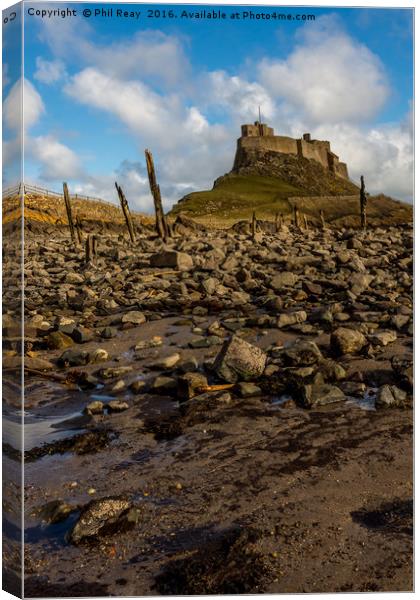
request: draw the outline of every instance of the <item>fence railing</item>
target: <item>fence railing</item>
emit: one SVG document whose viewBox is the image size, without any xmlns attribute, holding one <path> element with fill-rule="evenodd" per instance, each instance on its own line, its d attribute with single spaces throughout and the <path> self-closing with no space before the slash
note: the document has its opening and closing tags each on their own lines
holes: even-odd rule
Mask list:
<svg viewBox="0 0 420 600">
<path fill-rule="evenodd" d="M 28 184 L 19 184 L 2 190 L 2 198 L 15 195 L 19 195 L 23 193 L 31 193 L 38 194 L 49 197 L 65 198 L 62 192 L 57 192 L 40 187 Z M 117 207 L 117 204 L 100 198 L 79 194 L 70 194 L 70 197 L 75 200 L 81 200 L 90 201 Z"/>
</svg>

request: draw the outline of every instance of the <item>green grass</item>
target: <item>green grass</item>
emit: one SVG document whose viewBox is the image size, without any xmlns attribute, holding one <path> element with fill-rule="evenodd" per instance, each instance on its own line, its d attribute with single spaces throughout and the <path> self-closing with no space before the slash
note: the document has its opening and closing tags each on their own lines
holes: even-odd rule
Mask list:
<svg viewBox="0 0 420 600">
<path fill-rule="evenodd" d="M 174 206 L 170 214 L 174 216 L 180 213 L 193 217 L 206 217 L 232 221 L 247 218 L 255 209 L 259 218 L 266 217 L 272 218 L 277 212 L 289 213 L 291 209 L 288 197 L 298 195 L 304 195 L 303 191 L 277 178 L 254 175 L 243 176 L 239 175 L 231 175 L 224 179 L 212 190 L 191 193 L 180 203 Z"/>
</svg>

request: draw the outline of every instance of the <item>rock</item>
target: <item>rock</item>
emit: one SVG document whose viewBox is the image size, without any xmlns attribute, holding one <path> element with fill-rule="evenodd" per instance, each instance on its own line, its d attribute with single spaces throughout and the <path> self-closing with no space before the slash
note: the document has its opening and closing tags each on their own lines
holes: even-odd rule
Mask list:
<svg viewBox="0 0 420 600">
<path fill-rule="evenodd" d="M 46 339 L 47 346 L 51 349 L 62 349 L 70 347 L 74 345 L 74 341 L 71 337 L 60 331 L 56 331 L 49 334 Z"/>
<path fill-rule="evenodd" d="M 210 277 L 202 281 L 202 287 L 206 294 L 210 295 L 210 296 L 214 294 L 215 293 L 217 288 L 220 284 L 219 280 L 213 277 Z"/>
<path fill-rule="evenodd" d="M 394 385 L 382 385 L 378 390 L 377 395 L 375 401 L 375 407 L 379 408 L 404 407 L 407 395 L 406 392 Z"/>
<path fill-rule="evenodd" d="M 204 392 L 201 390 L 209 385 L 207 379 L 204 375 L 195 372 L 191 372 L 181 376 L 178 379 L 178 398 L 181 400 L 188 400 Z"/>
<path fill-rule="evenodd" d="M 87 542 L 94 542 L 96 538 L 109 535 L 126 530 L 134 526 L 137 521 L 139 514 L 137 509 L 133 509 L 129 500 L 121 497 L 107 497 L 89 502 L 82 511 L 77 522 L 69 534 L 69 541 L 76 545 Z"/>
<path fill-rule="evenodd" d="M 91 402 L 85 407 L 85 410 L 86 414 L 92 415 L 97 414 L 103 414 L 104 404 L 102 401 L 96 400 Z"/>
<path fill-rule="evenodd" d="M 66 282 L 64 283 L 75 284 L 80 284 L 85 282 L 83 281 L 85 281 L 83 276 L 77 273 L 71 272 L 69 272 L 65 277 L 64 281 Z"/>
<path fill-rule="evenodd" d="M 402 356 L 394 355 L 391 360 L 391 365 L 393 369 L 400 379 L 401 384 L 411 392 L 413 388 L 413 361 L 411 356 Z"/>
<path fill-rule="evenodd" d="M 395 331 L 389 331 L 376 332 L 368 337 L 370 343 L 374 344 L 372 345 L 386 346 L 390 343 L 396 341 L 397 335 Z"/>
<path fill-rule="evenodd" d="M 163 358 L 161 358 L 149 365 L 148 364 L 149 368 L 156 369 L 168 370 L 173 368 L 179 361 L 181 357 L 179 353 L 175 353 L 171 355 Z"/>
<path fill-rule="evenodd" d="M 56 524 L 65 521 L 71 512 L 72 513 L 78 508 L 60 500 L 52 500 L 41 507 L 34 510 L 32 514 L 39 516 L 43 522 L 50 524 Z"/>
<path fill-rule="evenodd" d="M 126 386 L 126 385 L 124 381 L 125 380 L 119 379 L 112 385 L 111 391 L 114 393 L 119 393 L 125 390 Z"/>
<path fill-rule="evenodd" d="M 112 327 L 109 327 L 109 326 L 102 329 L 99 334 L 103 339 L 111 339 L 117 336 L 117 329 Z"/>
<path fill-rule="evenodd" d="M 235 387 L 235 391 L 240 397 L 245 398 L 253 397 L 257 396 L 261 396 L 262 392 L 260 387 L 251 382 L 239 382 Z"/>
<path fill-rule="evenodd" d="M 400 330 L 409 322 L 410 318 L 408 315 L 398 314 L 397 315 L 393 315 L 391 319 L 391 324 L 398 330 Z"/>
<path fill-rule="evenodd" d="M 294 342 L 283 349 L 282 356 L 284 363 L 289 366 L 310 366 L 315 364 L 322 360 L 322 354 L 315 342 L 298 339 Z"/>
<path fill-rule="evenodd" d="M 89 352 L 85 351 L 73 349 L 68 349 L 58 358 L 57 363 L 60 367 L 77 366 L 82 366 L 87 364 L 89 359 Z"/>
<path fill-rule="evenodd" d="M 291 313 L 286 313 L 282 314 L 278 317 L 277 324 L 277 328 L 282 328 L 286 326 L 289 326 L 304 322 L 307 318 L 307 312 L 303 311 L 298 311 Z"/>
<path fill-rule="evenodd" d="M 340 388 L 346 396 L 350 396 L 354 397 L 363 398 L 367 388 L 365 384 L 361 382 L 345 381 L 340 383 Z"/>
<path fill-rule="evenodd" d="M 112 367 L 104 368 L 100 369 L 97 373 L 101 378 L 106 379 L 116 378 L 126 374 L 133 370 L 133 366 L 122 366 L 120 367 Z"/>
<path fill-rule="evenodd" d="M 331 333 L 330 346 L 332 352 L 338 355 L 349 354 L 353 354 L 358 352 L 368 344 L 367 340 L 363 334 L 358 331 L 348 328 L 340 327 Z"/>
<path fill-rule="evenodd" d="M 146 386 L 146 382 L 142 380 L 138 380 L 133 382 L 129 385 L 131 391 L 135 394 L 139 394 L 143 392 L 145 390 Z"/>
<path fill-rule="evenodd" d="M 333 382 L 343 380 L 346 376 L 346 371 L 342 365 L 336 362 L 331 359 L 324 359 L 320 364 L 320 371 L 326 381 Z"/>
<path fill-rule="evenodd" d="M 292 287 L 298 282 L 298 278 L 293 272 L 285 271 L 273 277 L 271 281 L 271 285 L 272 289 L 276 290 L 280 290 L 284 287 Z"/>
<path fill-rule="evenodd" d="M 328 404 L 345 401 L 347 399 L 341 389 L 335 386 L 327 384 L 315 385 L 308 384 L 308 385 L 303 386 L 302 395 L 300 399 L 303 404 L 306 408 L 311 408 Z"/>
<path fill-rule="evenodd" d="M 144 314 L 142 312 L 138 311 L 129 311 L 123 315 L 121 319 L 122 323 L 126 323 L 136 325 L 140 325 L 146 322 L 146 318 Z"/>
<path fill-rule="evenodd" d="M 193 268 L 193 261 L 190 255 L 182 252 L 170 251 L 163 251 L 150 256 L 150 266 L 160 268 L 169 268 L 178 270 L 183 271 L 187 271 Z"/>
<path fill-rule="evenodd" d="M 109 360 L 109 356 L 108 352 L 104 349 L 99 348 L 88 354 L 90 355 L 89 356 L 89 363 L 95 363 L 104 362 Z"/>
<path fill-rule="evenodd" d="M 312 282 L 303 282 L 302 287 L 302 288 L 306 293 L 311 295 L 318 296 L 322 294 L 323 290 L 322 286 L 314 283 Z"/>
<path fill-rule="evenodd" d="M 361 273 L 353 273 L 349 279 L 350 288 L 352 293 L 357 296 L 364 292 L 368 288 L 370 284 L 373 279 L 373 276 Z"/>
<path fill-rule="evenodd" d="M 86 343 L 92 340 L 93 338 L 93 333 L 90 329 L 83 327 L 79 326 L 74 328 L 71 334 L 72 339 L 77 343 Z"/>
<path fill-rule="evenodd" d="M 157 376 L 150 387 L 153 392 L 167 392 L 169 393 L 175 391 L 177 388 L 177 381 L 175 378 L 164 376 Z"/>
<path fill-rule="evenodd" d="M 129 408 L 129 404 L 127 402 L 119 400 L 112 400 L 106 405 L 109 412 L 113 412 L 117 413 L 118 412 L 122 412 L 128 409 Z"/>
<path fill-rule="evenodd" d="M 239 380 L 243 380 L 247 381 L 258 378 L 263 374 L 265 368 L 267 357 L 266 353 L 259 348 L 234 335 L 231 339 L 226 341 L 216 358 L 213 364 L 213 369 L 221 379 L 229 383 L 235 383 Z"/>
<path fill-rule="evenodd" d="M 144 340 L 139 342 L 135 345 L 134 350 L 138 351 L 142 350 L 161 346 L 163 343 L 162 337 L 158 336 L 154 336 L 154 337 L 148 340 Z"/>
<path fill-rule="evenodd" d="M 180 363 L 177 367 L 178 370 L 186 374 L 187 373 L 195 371 L 198 369 L 199 365 L 198 361 L 196 357 L 193 356 L 186 359 Z"/>
</svg>

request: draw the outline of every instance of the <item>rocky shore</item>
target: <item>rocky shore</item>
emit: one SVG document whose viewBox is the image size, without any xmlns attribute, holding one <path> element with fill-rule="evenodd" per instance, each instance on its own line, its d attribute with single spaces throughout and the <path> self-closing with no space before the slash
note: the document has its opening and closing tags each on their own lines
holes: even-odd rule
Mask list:
<svg viewBox="0 0 420 600">
<path fill-rule="evenodd" d="M 407 591 L 412 589 L 412 229 L 410 225 L 368 229 L 305 229 L 283 225 L 278 232 L 262 222 L 253 237 L 246 222 L 227 230 L 212 230 L 180 218 L 174 236 L 165 244 L 144 227 L 131 247 L 122 232 L 97 233 L 97 257 L 86 264 L 84 249 L 72 246 L 64 229 L 44 227 L 29 234 L 26 242 L 25 297 L 26 443 L 25 447 L 26 579 L 25 596 L 129 595 L 371 591 Z M 2 363 L 11 380 L 19 360 L 14 287 L 5 281 L 3 327 L 6 349 Z M 5 440 L 6 461 L 18 461 L 20 452 Z"/>
</svg>

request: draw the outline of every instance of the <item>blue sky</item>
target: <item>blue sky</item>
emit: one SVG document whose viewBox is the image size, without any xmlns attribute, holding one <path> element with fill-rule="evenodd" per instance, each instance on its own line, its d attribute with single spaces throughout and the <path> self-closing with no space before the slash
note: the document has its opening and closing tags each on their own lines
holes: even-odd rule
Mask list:
<svg viewBox="0 0 420 600">
<path fill-rule="evenodd" d="M 187 192 L 211 187 L 215 178 L 231 169 L 240 123 L 254 121 L 260 103 L 265 120 L 280 134 L 298 136 L 309 130 L 318 139 L 331 139 L 333 150 L 348 163 L 350 174 L 355 180 L 363 172 L 370 192 L 381 191 L 402 199 L 412 200 L 412 128 L 413 64 L 412 11 L 407 9 L 333 8 L 207 7 L 227 13 L 227 20 L 181 19 L 182 11 L 207 10 L 204 6 L 111 4 L 102 6 L 115 10 L 112 18 L 82 16 L 82 9 L 97 9 L 99 4 L 31 4 L 25 2 L 25 180 L 58 190 L 65 179 L 74 191 L 116 200 L 112 181 L 118 179 L 133 206 L 148 211 L 152 207 L 145 170 L 144 150 L 147 146 L 154 154 L 165 203 L 168 207 Z M 19 82 L 11 64 L 4 89 L 5 106 L 4 123 L 6 142 L 11 148 L 16 135 L 14 111 Z M 246 12 L 315 15 L 312 21 L 230 19 L 231 13 Z M 76 8 L 76 17 L 43 19 L 28 14 L 29 9 Z M 146 18 L 147 9 L 175 11 L 176 19 Z M 142 11 L 140 19 L 115 17 L 116 9 Z M 13 63 L 6 40 L 10 30 L 5 29 L 4 61 Z M 15 176 L 6 163 L 5 184 Z"/>
</svg>

